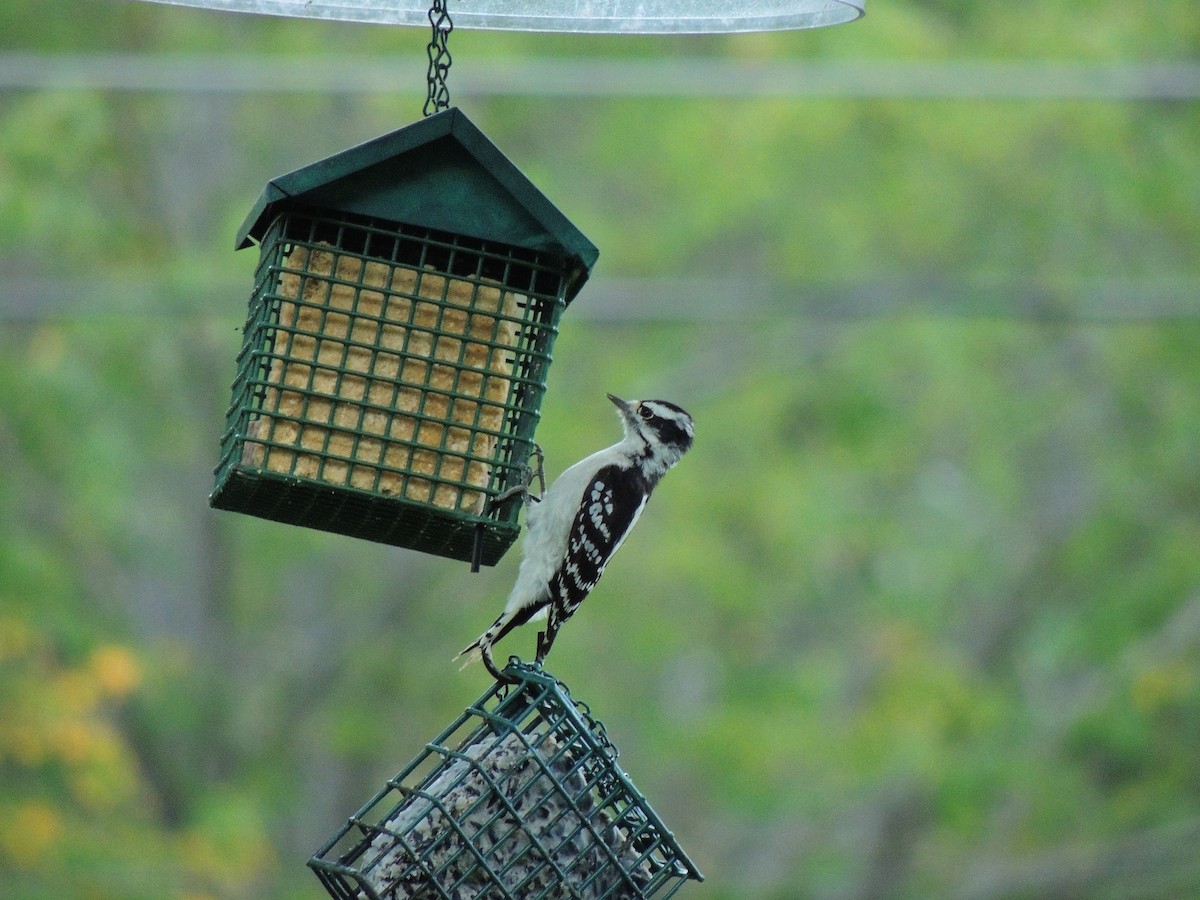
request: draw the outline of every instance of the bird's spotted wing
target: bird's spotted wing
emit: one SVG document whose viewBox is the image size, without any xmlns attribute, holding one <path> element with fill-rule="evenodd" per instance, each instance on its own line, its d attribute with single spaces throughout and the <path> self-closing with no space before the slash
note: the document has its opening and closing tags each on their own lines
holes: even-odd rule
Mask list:
<svg viewBox="0 0 1200 900">
<path fill-rule="evenodd" d="M 606 566 L 642 513 L 649 495 L 649 486 L 637 470 L 611 465 L 600 469 L 588 483 L 578 512 L 571 527 L 565 560 L 550 581 L 551 618 L 559 624 L 569 618 L 598 581 Z"/>
</svg>

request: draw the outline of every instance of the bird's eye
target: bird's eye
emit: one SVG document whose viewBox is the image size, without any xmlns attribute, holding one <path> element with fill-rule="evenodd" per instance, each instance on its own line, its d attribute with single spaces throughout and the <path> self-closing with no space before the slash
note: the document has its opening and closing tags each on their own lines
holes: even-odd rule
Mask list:
<svg viewBox="0 0 1200 900">
<path fill-rule="evenodd" d="M 653 417 L 653 413 L 647 406 L 643 405 L 638 408 L 638 414 L 642 419 L 647 420 L 651 419 Z"/>
</svg>

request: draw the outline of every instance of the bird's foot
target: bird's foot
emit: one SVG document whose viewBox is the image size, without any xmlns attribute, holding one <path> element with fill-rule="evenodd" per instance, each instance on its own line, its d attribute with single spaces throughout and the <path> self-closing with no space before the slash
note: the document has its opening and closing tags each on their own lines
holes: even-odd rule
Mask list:
<svg viewBox="0 0 1200 900">
<path fill-rule="evenodd" d="M 489 650 L 482 650 L 481 655 L 482 661 L 489 672 L 499 683 L 511 683 L 517 680 L 512 676 L 507 674 L 496 666 L 496 665 Z"/>
<path fill-rule="evenodd" d="M 524 500 L 539 503 L 546 490 L 544 467 L 544 453 L 538 444 L 532 443 L 531 458 L 537 461 L 533 467 L 527 463 L 518 466 L 519 478 L 518 483 L 499 492 L 490 502 L 490 508 L 494 509 L 504 502 L 516 496 L 521 496 Z M 529 490 L 536 478 L 540 492 L 536 495 Z"/>
<path fill-rule="evenodd" d="M 546 482 L 544 464 L 544 453 L 538 444 L 535 441 L 532 445 L 531 455 L 536 461 L 536 468 L 531 470 L 530 485 L 534 477 L 538 478 L 539 494 L 535 497 L 530 497 L 539 503 L 541 498 L 546 492 Z"/>
<path fill-rule="evenodd" d="M 538 633 L 536 653 L 533 665 L 538 668 L 542 667 L 545 659 L 550 649 L 550 645 L 551 641 L 547 640 L 547 634 L 544 630 Z"/>
</svg>

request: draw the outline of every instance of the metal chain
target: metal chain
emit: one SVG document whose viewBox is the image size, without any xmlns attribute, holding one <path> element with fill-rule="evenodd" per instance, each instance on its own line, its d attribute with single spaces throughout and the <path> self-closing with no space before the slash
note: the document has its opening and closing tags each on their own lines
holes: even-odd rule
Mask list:
<svg viewBox="0 0 1200 900">
<path fill-rule="evenodd" d="M 450 103 L 449 92 L 446 80 L 452 61 L 448 48 L 448 37 L 454 27 L 447 8 L 447 0 L 433 0 L 428 16 L 432 29 L 432 37 L 428 49 L 429 68 L 427 76 L 428 94 L 424 107 L 424 115 L 429 116 L 440 110 L 449 108 Z"/>
</svg>

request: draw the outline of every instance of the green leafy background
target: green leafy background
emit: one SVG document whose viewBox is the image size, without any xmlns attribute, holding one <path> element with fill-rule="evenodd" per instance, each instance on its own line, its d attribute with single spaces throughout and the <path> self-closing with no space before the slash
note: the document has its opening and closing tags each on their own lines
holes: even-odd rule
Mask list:
<svg viewBox="0 0 1200 900">
<path fill-rule="evenodd" d="M 751 73 L 773 65 L 934 66 L 946 95 L 860 90 L 820 97 L 800 83 L 750 95 L 671 94 L 650 75 L 635 94 L 469 91 L 455 101 L 602 250 L 595 276 L 565 315 L 538 437 L 552 474 L 618 435 L 604 392 L 672 398 L 694 412 L 699 436 L 593 595 L 559 638 L 550 667 L 606 724 L 626 769 L 708 878 L 683 894 L 710 898 L 1174 898 L 1200 895 L 1200 114 L 1200 21 L 1192 4 L 871 1 L 866 20 L 822 31 L 713 37 L 588 37 L 455 31 L 450 91 L 477 66 L 652 64 Z M 255 258 L 231 250 L 236 227 L 268 178 L 415 120 L 425 94 L 422 32 L 222 14 L 145 3 L 53 0 L 0 7 L 0 192 L 0 869 L 10 898 L 319 898 L 305 859 L 488 685 L 479 669 L 459 672 L 450 658 L 495 615 L 515 574 L 516 552 L 490 570 L 209 509 L 207 499 Z M 10 74 L 98 60 L 208 62 L 217 74 L 241 62 L 383 63 L 396 82 L 373 91 L 131 87 L 77 78 L 62 86 Z M 1058 93 L 1052 78 L 1032 96 L 973 95 L 962 73 L 977 63 L 1073 70 L 1169 63 L 1191 88 L 1171 97 Z M 517 632 L 500 649 L 530 656 L 534 635 Z"/>
</svg>

